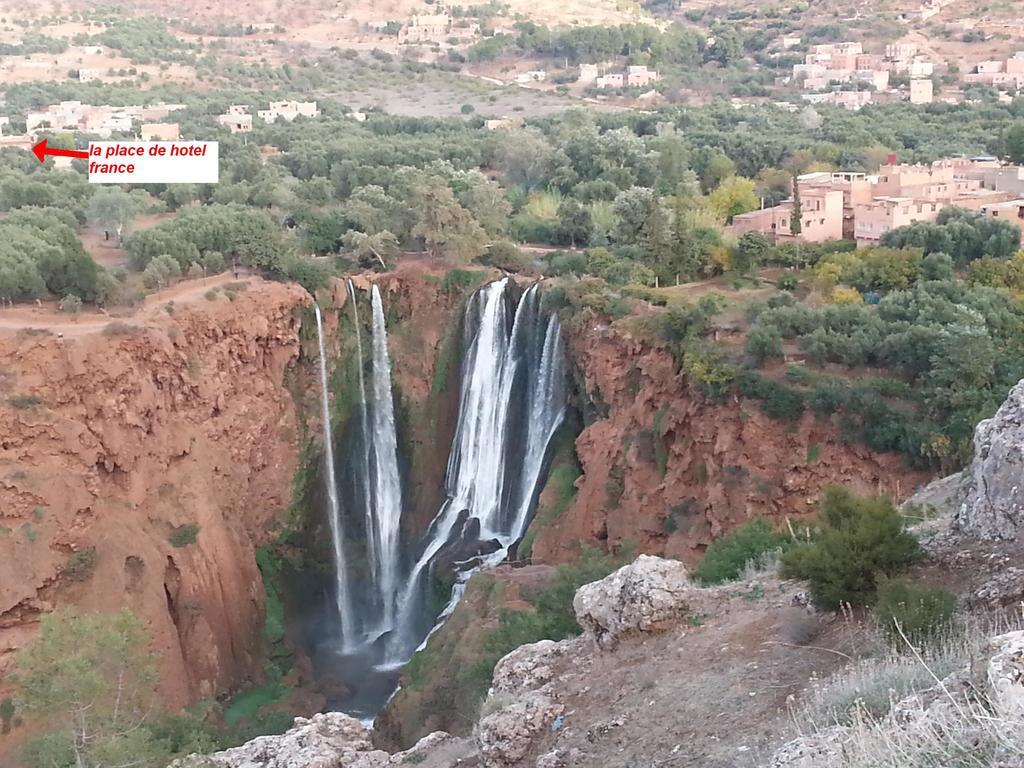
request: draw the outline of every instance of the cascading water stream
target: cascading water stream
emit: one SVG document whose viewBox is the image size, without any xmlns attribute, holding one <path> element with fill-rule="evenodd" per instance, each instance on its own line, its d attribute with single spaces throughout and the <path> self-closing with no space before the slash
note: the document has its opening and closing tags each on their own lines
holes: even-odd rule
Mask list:
<svg viewBox="0 0 1024 768">
<path fill-rule="evenodd" d="M 399 548 L 402 505 L 390 361 L 382 302 L 377 286 L 373 285 L 371 291 L 373 339 L 373 438 L 372 442 L 374 481 L 373 506 L 374 510 L 373 549 L 376 553 L 375 568 L 375 581 L 382 605 L 382 612 L 378 629 L 382 633 L 391 629 L 395 619 L 395 603 L 401 557 Z"/>
<path fill-rule="evenodd" d="M 344 553 L 344 535 L 335 472 L 332 429 L 330 416 L 329 391 L 323 323 L 319 306 L 314 302 L 314 309 L 317 328 L 319 352 L 319 370 L 322 394 L 321 403 L 321 413 L 323 425 L 324 458 L 325 470 L 325 488 L 328 500 L 328 519 L 331 533 L 335 566 L 335 578 L 336 605 L 340 623 L 340 634 L 343 648 L 350 644 L 355 625 L 353 608 Z"/>
<path fill-rule="evenodd" d="M 508 548 L 523 536 L 537 493 L 549 445 L 565 413 L 564 370 L 559 323 L 554 314 L 543 324 L 539 287 L 533 284 L 521 297 L 509 325 L 511 280 L 505 279 L 481 288 L 468 303 L 464 323 L 464 356 L 461 370 L 459 415 L 446 473 L 446 499 L 425 536 L 421 553 L 412 568 L 397 603 L 398 621 L 388 644 L 388 664 L 394 665 L 406 660 L 422 639 L 417 633 L 425 588 L 424 578 L 438 554 L 462 533 L 456 528 L 465 514 L 479 522 L 479 540 L 497 540 L 499 548 L 482 561 L 493 564 L 506 558 Z M 461 595 L 461 585 L 457 585 L 449 609 Z"/>
</svg>

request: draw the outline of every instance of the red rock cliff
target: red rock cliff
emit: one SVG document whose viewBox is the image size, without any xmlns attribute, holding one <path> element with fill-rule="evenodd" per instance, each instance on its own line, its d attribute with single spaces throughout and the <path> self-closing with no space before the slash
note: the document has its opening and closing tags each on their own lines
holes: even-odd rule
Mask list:
<svg viewBox="0 0 1024 768">
<path fill-rule="evenodd" d="M 794 425 L 771 419 L 760 411 L 755 403 L 731 396 L 726 402 L 712 402 L 689 384 L 666 349 L 646 343 L 601 322 L 575 323 L 568 340 L 572 361 L 580 373 L 581 384 L 606 415 L 585 428 L 575 443 L 583 474 L 576 482 L 577 496 L 563 515 L 538 529 L 532 555 L 543 562 L 571 560 L 581 543 L 617 547 L 628 543 L 638 552 L 671 556 L 693 562 L 712 539 L 752 517 L 762 514 L 781 522 L 784 516 L 814 513 L 823 486 L 836 482 L 905 499 L 927 475 L 909 470 L 898 455 L 874 453 L 858 443 L 842 442 L 835 425 L 806 414 Z"/>
<path fill-rule="evenodd" d="M 285 384 L 286 373 L 299 351 L 299 321 L 294 310 L 309 300 L 301 288 L 253 280 L 234 300 L 204 298 L 205 285 L 167 310 L 158 305 L 125 323 L 85 320 L 67 325 L 63 339 L 51 333 L 0 332 L 0 692 L 15 651 L 34 635 L 40 616 L 57 607 L 75 604 L 85 610 L 114 611 L 125 605 L 144 619 L 159 658 L 163 699 L 171 707 L 230 690 L 259 672 L 263 592 L 253 553 L 288 504 L 298 455 L 295 406 Z M 95 548 L 95 567 L 77 577 L 68 568 L 71 554 Z"/>
</svg>

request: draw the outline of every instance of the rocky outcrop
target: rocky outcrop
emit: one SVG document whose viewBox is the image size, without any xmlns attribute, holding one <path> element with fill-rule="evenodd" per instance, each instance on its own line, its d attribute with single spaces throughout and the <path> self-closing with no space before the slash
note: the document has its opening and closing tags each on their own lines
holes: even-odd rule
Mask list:
<svg viewBox="0 0 1024 768">
<path fill-rule="evenodd" d="M 834 423 L 806 414 L 793 424 L 771 419 L 754 402 L 733 397 L 721 402 L 703 396 L 680 371 L 670 351 L 632 335 L 625 320 L 609 325 L 597 317 L 579 317 L 569 333 L 570 356 L 589 404 L 584 410 L 589 423 L 574 443 L 583 474 L 576 484 L 576 497 L 565 511 L 537 527 L 531 555 L 544 562 L 563 562 L 576 557 L 582 545 L 621 548 L 695 562 L 708 542 L 756 515 L 777 519 L 816 512 L 822 487 L 836 483 L 903 499 L 929 476 L 908 469 L 900 455 L 875 453 L 860 444 L 843 439 Z"/>
<path fill-rule="evenodd" d="M 219 283 L 184 283 L 125 320 L 68 320 L 63 330 L 6 332 L 0 335 L 0 691 L 15 652 L 34 635 L 41 614 L 71 604 L 93 612 L 129 608 L 144 620 L 160 665 L 161 698 L 170 708 L 223 693 L 260 674 L 263 591 L 253 549 L 267 540 L 281 512 L 288 507 L 298 454 L 296 408 L 285 382 L 299 355 L 299 311 L 310 299 L 301 288 L 251 279 L 245 289 L 234 286 L 231 300 L 211 289 Z"/>
<path fill-rule="evenodd" d="M 960 529 L 983 539 L 1015 540 L 1024 521 L 1024 380 L 1014 387 L 993 418 L 980 422 L 976 428 L 974 441 L 975 455 L 973 462 L 965 472 L 962 501 L 956 516 L 956 523 Z"/>
<path fill-rule="evenodd" d="M 601 581 L 582 586 L 576 593 L 573 604 L 578 623 L 603 648 L 613 648 L 621 637 L 636 633 L 653 631 L 678 624 L 695 608 L 697 590 L 691 586 L 685 566 L 680 562 L 642 555 L 636 561 L 619 569 Z"/>
<path fill-rule="evenodd" d="M 520 647 L 502 658 L 495 667 L 488 699 L 476 731 L 477 742 L 484 768 L 507 768 L 525 764 L 526 757 L 537 753 L 541 737 L 561 729 L 561 718 L 567 707 L 558 684 L 556 669 L 566 664 L 577 665 L 596 649 L 611 650 L 624 637 L 663 630 L 681 624 L 697 600 L 682 563 L 651 556 L 640 556 L 635 562 L 616 571 L 603 579 L 580 587 L 574 598 L 575 616 L 585 632 L 579 638 L 558 642 L 547 640 Z M 538 764 L 557 765 L 560 759 L 554 752 L 538 756 Z"/>
<path fill-rule="evenodd" d="M 311 718 L 296 718 L 293 727 L 281 735 L 258 737 L 241 746 L 206 756 L 195 755 L 175 761 L 169 768 L 386 768 L 390 766 L 415 764 L 430 768 L 449 768 L 471 752 L 471 746 L 442 732 L 431 733 L 411 749 L 391 755 L 372 746 L 369 729 L 354 718 L 341 713 L 316 714 Z"/>
</svg>

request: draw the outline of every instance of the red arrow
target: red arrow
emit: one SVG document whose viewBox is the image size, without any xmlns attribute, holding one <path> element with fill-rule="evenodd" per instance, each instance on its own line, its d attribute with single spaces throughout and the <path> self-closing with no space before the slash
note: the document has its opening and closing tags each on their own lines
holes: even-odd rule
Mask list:
<svg viewBox="0 0 1024 768">
<path fill-rule="evenodd" d="M 32 147 L 32 151 L 41 163 L 45 161 L 45 155 L 57 156 L 88 159 L 89 155 L 88 151 L 78 150 L 55 149 L 47 147 L 47 140 L 45 138 Z"/>
</svg>

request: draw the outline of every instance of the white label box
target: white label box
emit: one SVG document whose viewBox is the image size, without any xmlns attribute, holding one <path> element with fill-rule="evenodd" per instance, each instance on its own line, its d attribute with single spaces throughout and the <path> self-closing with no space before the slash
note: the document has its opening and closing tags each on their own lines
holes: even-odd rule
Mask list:
<svg viewBox="0 0 1024 768">
<path fill-rule="evenodd" d="M 219 183 L 219 143 L 214 141 L 181 141 L 159 142 L 124 141 L 89 142 L 88 179 L 90 183 L 105 184 L 133 184 Z"/>
</svg>

